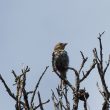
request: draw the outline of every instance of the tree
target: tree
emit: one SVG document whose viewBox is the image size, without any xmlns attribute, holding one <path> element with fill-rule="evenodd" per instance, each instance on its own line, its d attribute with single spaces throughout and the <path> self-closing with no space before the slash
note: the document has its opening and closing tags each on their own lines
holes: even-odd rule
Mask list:
<svg viewBox="0 0 110 110">
<path fill-rule="evenodd" d="M 78 70 L 74 68 L 70 67 L 67 68 L 72 71 L 75 76 L 75 85 L 71 84 L 68 79 L 64 79 L 59 73 L 55 71 L 55 74 L 61 79 L 65 82 L 66 86 L 65 86 L 62 88 L 61 89 L 59 85 L 57 85 L 56 91 L 51 90 L 52 92 L 52 97 L 53 105 L 55 110 L 78 110 L 79 102 L 82 101 L 83 101 L 84 105 L 83 108 L 84 110 L 88 110 L 87 105 L 87 101 L 90 96 L 86 89 L 81 87 L 81 83 L 88 78 L 88 77 L 92 71 L 92 70 L 96 68 L 98 70 L 98 74 L 99 74 L 102 86 L 103 89 L 101 90 L 98 83 L 97 84 L 97 85 L 99 92 L 103 97 L 104 102 L 103 103 L 102 110 L 109 110 L 109 103 L 110 93 L 107 86 L 105 78 L 105 74 L 109 66 L 110 62 L 110 54 L 108 60 L 105 67 L 104 68 L 103 53 L 102 37 L 104 33 L 104 32 L 100 34 L 98 38 L 99 42 L 100 51 L 99 54 L 96 48 L 93 49 L 93 53 L 94 57 L 91 64 L 87 71 L 83 71 L 83 69 L 85 65 L 88 60 L 87 56 L 86 58 L 82 51 L 80 51 L 82 59 L 80 67 L 80 69 Z M 12 97 L 15 101 L 16 102 L 15 107 L 16 110 L 38 110 L 36 109 L 44 110 L 44 106 L 42 105 L 49 103 L 50 101 L 50 99 L 46 100 L 48 101 L 42 102 L 42 100 L 40 94 L 40 90 L 39 92 L 38 88 L 42 79 L 48 68 L 48 65 L 45 69 L 35 86 L 34 90 L 27 91 L 26 88 L 26 78 L 27 74 L 30 70 L 30 68 L 28 66 L 20 71 L 22 71 L 22 74 L 18 76 L 14 70 L 12 70 L 12 74 L 13 74 L 15 79 L 15 83 L 14 86 L 16 86 L 16 92 L 14 93 L 13 94 L 8 85 L 2 76 L 3 75 L 0 75 L 0 79 L 6 89 L 6 90 L 10 97 Z M 73 100 L 69 100 L 68 97 L 69 91 L 71 91 L 73 95 Z M 34 101 L 36 95 L 37 95 L 39 100 L 39 104 L 37 106 Z M 31 97 L 29 100 L 28 96 L 31 95 Z M 73 102 L 71 106 L 70 102 Z"/>
</svg>

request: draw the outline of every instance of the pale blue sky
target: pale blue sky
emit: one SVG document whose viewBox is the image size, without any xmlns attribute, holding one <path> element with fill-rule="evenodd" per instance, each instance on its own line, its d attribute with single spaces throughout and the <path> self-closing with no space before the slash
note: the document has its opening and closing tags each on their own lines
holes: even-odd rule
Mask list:
<svg viewBox="0 0 110 110">
<path fill-rule="evenodd" d="M 90 63 L 92 63 L 92 56 L 93 58 L 92 49 L 98 45 L 98 39 L 97 41 L 98 33 L 101 32 L 106 31 L 103 37 L 104 50 L 105 54 L 105 58 L 108 58 L 108 54 L 110 53 L 110 48 L 109 44 L 110 40 L 110 0 L 0 0 L 0 72 L 3 76 L 11 88 L 12 88 L 13 81 L 12 83 L 13 78 L 11 72 L 12 68 L 19 74 L 21 68 L 27 65 L 32 69 L 28 77 L 27 89 L 33 89 L 36 82 L 43 71 L 48 64 L 50 66 L 45 76 L 41 83 L 40 89 L 43 101 L 49 98 L 51 99 L 51 89 L 55 89 L 59 81 L 59 80 L 55 74 L 52 74 L 51 61 L 51 54 L 53 50 L 54 45 L 58 42 L 68 42 L 67 50 L 70 58 L 70 66 L 73 67 L 78 68 L 81 61 L 80 50 L 82 50 L 89 58 L 89 63 L 86 64 L 88 68 Z M 100 96 L 96 84 L 98 80 L 98 75 L 96 70 L 94 70 L 87 80 L 83 82 L 82 87 L 86 87 L 86 88 L 90 93 L 90 97 L 88 101 L 88 104 L 91 110 L 101 110 L 102 99 L 101 94 Z M 14 101 L 8 95 L 5 91 L 4 86 L 0 83 L 0 110 L 15 110 L 14 105 Z M 72 74 L 70 70 L 68 76 L 71 82 L 74 80 L 74 76 L 72 79 Z M 52 110 L 52 104 L 47 104 L 46 110 Z M 108 85 L 110 82 L 108 76 Z M 82 110 L 81 106 L 78 110 Z"/>
</svg>

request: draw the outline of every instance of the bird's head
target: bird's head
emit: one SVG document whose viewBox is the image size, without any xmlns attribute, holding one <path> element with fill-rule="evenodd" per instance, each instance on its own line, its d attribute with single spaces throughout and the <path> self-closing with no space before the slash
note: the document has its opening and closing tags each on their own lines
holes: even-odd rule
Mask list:
<svg viewBox="0 0 110 110">
<path fill-rule="evenodd" d="M 64 50 L 66 45 L 68 44 L 66 43 L 57 43 L 55 46 L 54 50 Z"/>
</svg>

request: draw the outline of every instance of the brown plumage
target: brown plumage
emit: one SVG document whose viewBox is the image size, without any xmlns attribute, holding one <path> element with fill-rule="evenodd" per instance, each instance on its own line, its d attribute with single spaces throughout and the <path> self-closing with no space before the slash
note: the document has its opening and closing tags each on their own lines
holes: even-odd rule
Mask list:
<svg viewBox="0 0 110 110">
<path fill-rule="evenodd" d="M 52 55 L 52 63 L 53 69 L 54 71 L 58 71 L 62 77 L 66 79 L 66 73 L 68 69 L 67 66 L 68 68 L 69 63 L 69 59 L 66 51 L 64 50 L 66 45 L 68 44 L 66 43 L 60 43 L 56 44 L 56 45 L 54 49 L 54 51 Z M 65 84 L 61 79 L 61 86 L 63 82 L 64 86 Z"/>
</svg>

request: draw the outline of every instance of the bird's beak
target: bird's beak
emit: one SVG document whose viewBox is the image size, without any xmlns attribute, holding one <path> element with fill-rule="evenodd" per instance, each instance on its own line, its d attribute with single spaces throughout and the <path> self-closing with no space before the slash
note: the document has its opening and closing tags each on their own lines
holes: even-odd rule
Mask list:
<svg viewBox="0 0 110 110">
<path fill-rule="evenodd" d="M 64 43 L 64 47 L 65 46 L 69 43 Z"/>
</svg>

